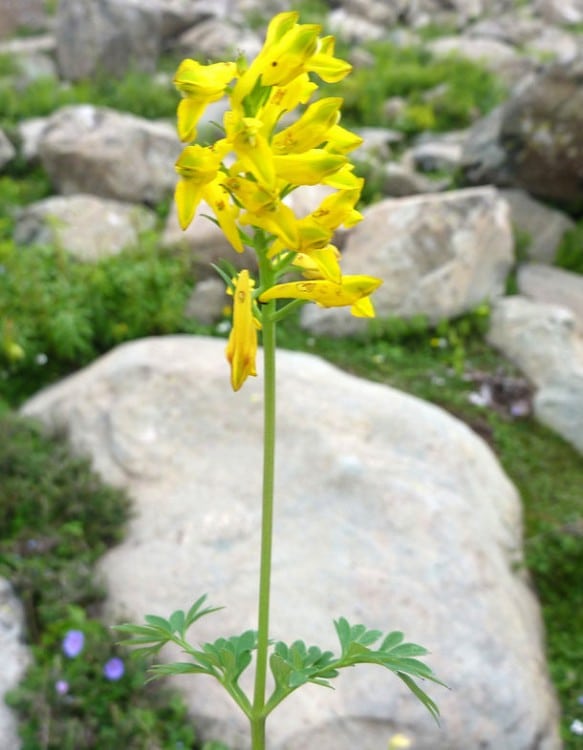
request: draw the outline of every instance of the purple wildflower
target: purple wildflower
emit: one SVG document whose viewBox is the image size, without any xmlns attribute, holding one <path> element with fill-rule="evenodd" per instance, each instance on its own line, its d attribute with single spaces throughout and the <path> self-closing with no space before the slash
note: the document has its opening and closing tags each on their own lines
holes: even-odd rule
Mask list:
<svg viewBox="0 0 583 750">
<path fill-rule="evenodd" d="M 111 681 L 116 681 L 120 679 L 123 675 L 125 671 L 124 663 L 121 659 L 117 657 L 113 657 L 106 662 L 103 669 L 103 673 L 106 678 Z"/>
<path fill-rule="evenodd" d="M 56 691 L 58 695 L 64 695 L 68 692 L 69 688 L 69 684 L 64 680 L 58 680 L 55 684 L 55 691 Z"/>
<path fill-rule="evenodd" d="M 82 631 L 78 630 L 69 630 L 65 635 L 62 644 L 63 653 L 69 658 L 73 658 L 79 655 L 83 649 L 84 645 L 85 637 Z"/>
</svg>

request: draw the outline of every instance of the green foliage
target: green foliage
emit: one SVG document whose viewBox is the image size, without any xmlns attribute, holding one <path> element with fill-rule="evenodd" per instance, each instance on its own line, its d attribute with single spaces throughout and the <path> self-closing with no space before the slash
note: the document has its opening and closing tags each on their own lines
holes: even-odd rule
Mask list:
<svg viewBox="0 0 583 750">
<path fill-rule="evenodd" d="M 555 261 L 555 265 L 561 268 L 578 273 L 583 274 L 583 219 L 577 223 L 575 227 L 567 231 L 563 237 L 558 249 Z"/>
<path fill-rule="evenodd" d="M 44 622 L 63 617 L 68 605 L 82 603 L 99 597 L 100 593 L 91 570 L 93 563 L 110 546 L 120 539 L 123 525 L 128 515 L 128 501 L 122 492 L 102 485 L 85 460 L 71 456 L 63 441 L 47 439 L 36 425 L 7 413 L 0 417 L 0 504 L 0 575 L 11 579 L 24 600 L 29 612 L 29 627 L 33 633 L 41 631 Z"/>
<path fill-rule="evenodd" d="M 388 125 L 412 134 L 427 130 L 445 131 L 465 127 L 479 116 L 489 111 L 501 101 L 504 95 L 503 87 L 496 77 L 477 64 L 465 59 L 452 57 L 434 58 L 423 46 L 403 48 L 387 42 L 372 42 L 367 46 L 375 58 L 376 64 L 368 68 L 358 68 L 343 83 L 342 93 L 345 100 L 343 118 L 353 125 Z M 396 122 L 390 122 L 383 113 L 383 103 L 392 96 L 406 97 L 408 102 L 403 114 Z M 349 50 L 339 49 L 339 54 L 349 54 Z"/>
<path fill-rule="evenodd" d="M 186 255 L 166 253 L 157 249 L 155 237 L 144 237 L 141 246 L 95 263 L 81 263 L 54 247 L 17 248 L 11 243 L 0 244 L 0 335 L 0 394 L 12 403 L 17 403 L 44 385 L 82 366 L 117 344 L 141 337 L 190 330 L 184 315 L 184 306 L 193 284 L 189 261 Z"/>
<path fill-rule="evenodd" d="M 87 81 L 65 84 L 53 78 L 40 78 L 32 80 L 25 86 L 16 88 L 11 77 L 0 69 L 0 127 L 10 130 L 22 119 L 49 115 L 57 109 L 67 105 L 87 103 L 97 106 L 110 107 L 148 118 L 169 118 L 174 120 L 178 97 L 169 81 L 161 79 L 153 79 L 151 75 L 133 71 L 128 73 L 121 79 L 103 76 L 93 81 Z"/>
<path fill-rule="evenodd" d="M 5 411 L 0 418 L 0 576 L 9 578 L 25 606 L 28 636 L 33 643 L 33 662 L 19 687 L 10 694 L 9 703 L 19 714 L 23 750 L 132 749 L 151 747 L 169 750 L 192 748 L 194 739 L 182 702 L 158 689 L 143 688 L 146 662 L 129 663 L 112 639 L 111 631 L 98 621 L 87 616 L 86 610 L 95 610 L 104 594 L 96 581 L 93 565 L 104 551 L 120 540 L 129 512 L 129 500 L 123 492 L 103 485 L 85 460 L 73 457 L 62 439 L 46 437 L 36 424 Z M 60 646 L 65 633 L 72 629 L 81 630 L 85 637 L 85 650 L 80 658 L 66 658 Z M 104 664 L 113 656 L 124 659 L 125 673 L 119 680 L 107 680 L 103 673 Z M 68 686 L 65 692 L 59 691 L 56 683 L 61 680 Z"/>
<path fill-rule="evenodd" d="M 282 642 L 276 643 L 268 661 L 276 684 L 265 706 L 265 716 L 297 688 L 308 682 L 330 688 L 330 680 L 338 676 L 341 669 L 365 663 L 383 666 L 397 675 L 426 707 L 435 719 L 440 715 L 437 706 L 413 679 L 426 679 L 442 685 L 429 667 L 417 658 L 428 653 L 423 647 L 410 643 L 404 643 L 403 633 L 396 631 L 384 637 L 378 650 L 370 647 L 382 637 L 381 631 L 368 629 L 360 624 L 351 626 L 345 618 L 339 618 L 335 625 L 341 648 L 340 657 L 314 646 L 307 647 L 303 641 L 298 640 L 289 646 Z M 205 594 L 196 601 L 188 612 L 176 611 L 167 619 L 150 615 L 146 616 L 146 625 L 123 624 L 115 628 L 125 636 L 120 645 L 135 647 L 137 655 L 155 655 L 166 643 L 173 642 L 189 657 L 191 661 L 153 665 L 149 672 L 155 677 L 193 673 L 211 675 L 225 687 L 249 718 L 253 718 L 252 704 L 238 685 L 239 678 L 252 661 L 252 653 L 257 647 L 257 633 L 250 630 L 241 635 L 218 639 L 213 643 L 202 644 L 202 650 L 193 648 L 186 639 L 186 632 L 193 623 L 217 608 L 202 608 L 206 598 Z"/>
<path fill-rule="evenodd" d="M 176 697 L 164 690 L 145 687 L 146 662 L 126 659 L 126 653 L 114 644 L 110 630 L 97 620 L 87 618 L 82 609 L 71 607 L 66 618 L 50 622 L 34 652 L 34 662 L 20 686 L 9 694 L 8 703 L 22 716 L 21 735 L 24 750 L 103 750 L 141 750 L 154 747 L 166 750 L 194 748 L 194 732 L 188 721 L 185 705 Z M 71 659 L 64 654 L 61 645 L 66 633 L 73 629 L 82 632 L 85 640 L 83 653 Z M 119 679 L 108 679 L 103 669 L 111 658 L 122 659 L 123 673 Z"/>
</svg>

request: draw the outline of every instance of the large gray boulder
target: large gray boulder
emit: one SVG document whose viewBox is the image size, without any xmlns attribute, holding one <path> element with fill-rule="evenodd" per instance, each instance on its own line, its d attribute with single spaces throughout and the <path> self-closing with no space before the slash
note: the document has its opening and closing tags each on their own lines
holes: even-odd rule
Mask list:
<svg viewBox="0 0 583 750">
<path fill-rule="evenodd" d="M 68 80 L 78 80 L 104 74 L 118 76 L 122 75 L 132 68 L 150 72 L 155 70 L 157 60 L 166 40 L 178 34 L 211 13 L 208 3 L 189 0 L 59 0 L 56 18 L 55 31 L 57 39 L 57 57 L 62 77 Z"/>
<path fill-rule="evenodd" d="M 504 290 L 506 277 L 513 263 L 513 236 L 507 204 L 493 188 L 475 188 L 444 193 L 383 200 L 367 209 L 364 220 L 350 232 L 344 250 L 342 266 L 344 274 L 368 274 L 382 278 L 385 282 L 373 296 L 378 318 L 425 316 L 431 323 L 457 316 L 501 295 Z M 358 332 L 367 325 L 363 319 L 352 317 L 347 309 L 306 306 L 302 311 L 303 325 L 315 333 L 338 335 Z"/>
<path fill-rule="evenodd" d="M 380 750 L 395 731 L 409 735 L 416 750 L 559 750 L 557 708 L 547 675 L 538 606 L 521 569 L 521 504 L 516 492 L 486 444 L 466 426 L 438 408 L 390 388 L 353 377 L 312 356 L 279 351 L 279 428 L 271 636 L 277 639 L 297 639 L 336 649 L 331 620 L 339 615 L 386 630 L 399 628 L 432 651 L 429 662 L 452 690 L 426 685 L 440 705 L 443 719 L 440 729 L 400 682 L 377 668 L 353 670 L 339 679 L 335 693 L 311 685 L 278 708 L 268 725 L 270 748 L 280 750 Z M 255 627 L 258 562 L 262 381 L 252 377 L 239 394 L 230 392 L 222 340 L 184 336 L 142 340 L 121 346 L 85 370 L 31 399 L 23 411 L 68 434 L 76 450 L 90 455 L 104 479 L 126 487 L 134 498 L 135 512 L 125 542 L 108 553 L 100 565 L 109 591 L 108 610 L 110 618 L 141 621 L 146 613 L 168 615 L 173 609 L 188 607 L 202 592 L 227 608 L 199 622 L 190 636 L 193 644 Z M 202 737 L 220 737 L 236 750 L 248 748 L 245 722 L 210 678 L 177 678 Z"/>
<path fill-rule="evenodd" d="M 503 189 L 499 192 L 509 204 L 512 224 L 527 240 L 525 254 L 528 259 L 546 264 L 552 264 L 555 260 L 559 246 L 564 235 L 570 229 L 574 228 L 575 224 L 566 214 L 535 199 L 523 190 L 517 189 Z"/>
<path fill-rule="evenodd" d="M 17 218 L 14 231 L 14 239 L 20 245 L 39 244 L 55 244 L 81 261 L 95 261 L 107 256 L 116 254 L 125 248 L 137 246 L 141 233 L 153 228 L 155 224 L 155 214 L 143 206 L 119 202 L 88 195 L 73 195 L 69 196 L 53 196 L 24 207 Z"/>
<path fill-rule="evenodd" d="M 8 37 L 22 29 L 33 30 L 37 31 L 46 28 L 47 22 L 47 16 L 45 0 L 0 0 L 0 38 Z"/>
<path fill-rule="evenodd" d="M 40 137 L 39 154 L 42 163 L 58 192 L 65 194 L 86 193 L 128 202 L 156 204 L 173 190 L 176 180 L 172 167 L 182 148 L 173 126 L 168 123 L 148 120 L 132 115 L 90 105 L 75 105 L 62 108 L 50 117 Z"/>
<path fill-rule="evenodd" d="M 524 263 L 518 268 L 517 281 L 519 293 L 536 302 L 566 307 L 575 315 L 575 327 L 578 333 L 583 336 L 583 275 L 573 272 L 537 263 Z"/>
<path fill-rule="evenodd" d="M 536 196 L 579 209 L 583 206 L 583 54 L 567 63 L 553 65 L 541 75 L 532 78 L 522 86 L 516 89 L 504 107 L 500 128 L 499 142 L 506 155 L 506 167 L 512 176 L 514 183 Z"/>
<path fill-rule="evenodd" d="M 535 301 L 516 294 L 498 301 L 493 307 L 488 340 L 519 368 L 537 388 L 533 403 L 535 417 L 569 442 L 583 454 L 583 337 L 577 327 L 577 319 L 575 313 L 563 306 Z"/>
</svg>

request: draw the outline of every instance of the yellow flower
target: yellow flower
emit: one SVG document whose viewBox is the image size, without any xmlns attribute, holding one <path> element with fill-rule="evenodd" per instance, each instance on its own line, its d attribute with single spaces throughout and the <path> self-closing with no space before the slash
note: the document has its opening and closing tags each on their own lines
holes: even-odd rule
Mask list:
<svg viewBox="0 0 583 750">
<path fill-rule="evenodd" d="M 306 62 L 305 69 L 308 72 L 314 72 L 324 81 L 328 83 L 335 83 L 340 81 L 348 75 L 352 71 L 352 66 L 346 61 L 334 57 L 334 53 L 335 41 L 333 36 L 329 36 L 319 39 L 316 53 Z"/>
<path fill-rule="evenodd" d="M 174 77 L 174 84 L 184 96 L 177 108 L 178 132 L 181 141 L 193 141 L 196 136 L 196 126 L 204 110 L 209 103 L 219 100 L 224 94 L 228 83 L 237 76 L 237 63 L 225 62 L 208 65 L 202 65 L 193 59 L 185 59 L 179 66 Z"/>
<path fill-rule="evenodd" d="M 247 211 L 239 217 L 242 224 L 250 224 L 264 229 L 277 237 L 284 247 L 291 247 L 295 248 L 298 244 L 298 237 L 297 220 L 292 209 L 281 201 L 278 190 L 269 190 L 252 180 L 234 175 L 225 180 L 225 187 Z"/>
<path fill-rule="evenodd" d="M 222 155 L 221 151 L 198 145 L 193 145 L 185 148 L 176 163 L 175 168 L 181 178 L 176 186 L 175 197 L 180 225 L 184 229 L 189 225 L 193 218 L 198 204 L 203 198 L 204 187 L 216 178 L 221 163 Z"/>
<path fill-rule="evenodd" d="M 292 111 L 300 104 L 304 104 L 308 102 L 311 96 L 317 89 L 317 84 L 311 81 L 307 73 L 303 73 L 293 79 L 290 83 L 283 87 L 276 86 L 272 87 L 271 92 L 267 101 L 260 111 L 258 115 L 264 124 L 263 132 L 268 137 L 283 114 Z"/>
<path fill-rule="evenodd" d="M 247 270 L 241 270 L 236 279 L 233 294 L 233 323 L 226 349 L 226 356 L 231 366 L 231 382 L 233 390 L 238 391 L 248 376 L 256 376 L 257 330 L 261 328 L 260 322 L 255 318 L 253 311 L 253 297 L 252 292 L 254 284 Z"/>
<path fill-rule="evenodd" d="M 339 125 L 335 125 L 328 131 L 326 150 L 333 152 L 341 153 L 345 154 L 361 146 L 363 142 L 363 138 L 349 130 L 344 128 Z"/>
<path fill-rule="evenodd" d="M 340 190 L 324 198 L 317 209 L 310 214 L 311 219 L 328 229 L 334 230 L 341 226 L 348 228 L 353 226 L 362 220 L 363 215 L 353 208 L 360 197 L 361 187 L 349 190 Z M 361 186 L 364 182 L 363 178 L 358 178 Z"/>
<path fill-rule="evenodd" d="M 351 306 L 351 313 L 357 317 L 374 317 L 374 309 L 370 300 L 370 296 L 382 283 L 381 279 L 364 275 L 342 276 L 340 283 L 322 279 L 292 282 L 276 285 L 268 289 L 260 295 L 259 300 L 265 302 L 275 299 L 301 299 L 314 302 L 322 307 Z"/>
<path fill-rule="evenodd" d="M 277 154 L 301 153 L 317 147 L 325 141 L 331 128 L 337 123 L 340 117 L 339 110 L 343 100 L 337 97 L 328 97 L 311 104 L 296 122 L 278 133 L 272 140 L 272 150 Z"/>
<path fill-rule="evenodd" d="M 346 156 L 329 153 L 322 149 L 311 149 L 301 154 L 275 155 L 273 159 L 277 176 L 286 182 L 295 185 L 313 185 L 325 182 L 328 177 L 341 169 L 347 162 Z"/>
<path fill-rule="evenodd" d="M 225 179 L 225 175 L 219 174 L 219 176 L 205 186 L 203 190 L 204 199 L 209 203 L 214 213 L 220 227 L 227 238 L 236 251 L 242 253 L 244 249 L 237 225 L 237 220 L 239 213 L 239 208 L 231 202 L 231 197 L 224 185 Z"/>
<path fill-rule="evenodd" d="M 276 43 L 270 44 L 268 38 L 263 49 L 256 59 L 256 66 L 260 76 L 262 85 L 267 86 L 277 85 L 284 86 L 297 76 L 305 71 L 305 65 L 309 58 L 316 52 L 318 45 L 318 37 L 321 27 L 315 24 L 294 24 Z"/>
<path fill-rule="evenodd" d="M 227 141 L 231 144 L 239 160 L 239 165 L 244 172 L 250 173 L 261 183 L 269 188 L 273 188 L 276 182 L 276 178 L 273 160 L 273 153 L 266 138 L 262 133 L 263 123 L 259 118 L 243 117 L 237 112 L 229 111 L 224 114 L 224 123 Z"/>
<path fill-rule="evenodd" d="M 340 253 L 334 245 L 330 244 L 325 247 L 308 253 L 297 253 L 292 264 L 295 268 L 300 268 L 304 277 L 308 279 L 325 279 L 337 283 L 341 283 L 342 277 L 339 261 L 340 257 Z"/>
</svg>

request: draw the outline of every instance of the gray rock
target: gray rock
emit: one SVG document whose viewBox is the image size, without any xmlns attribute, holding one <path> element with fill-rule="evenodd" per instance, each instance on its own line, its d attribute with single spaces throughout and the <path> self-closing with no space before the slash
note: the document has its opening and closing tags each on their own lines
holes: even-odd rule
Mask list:
<svg viewBox="0 0 583 750">
<path fill-rule="evenodd" d="M 28 162 L 36 161 L 39 157 L 39 144 L 43 133 L 49 121 L 49 117 L 40 117 L 36 118 L 31 118 L 23 120 L 18 124 L 18 135 L 20 146 L 20 155 Z"/>
<path fill-rule="evenodd" d="M 577 332 L 575 315 L 567 308 L 533 301 L 521 296 L 513 296 L 498 301 L 493 308 L 488 340 L 519 368 L 537 388 L 534 400 L 534 414 L 537 419 L 551 428 L 583 453 L 583 337 Z"/>
<path fill-rule="evenodd" d="M 440 729 L 395 678 L 377 669 L 357 669 L 339 679 L 334 693 L 314 686 L 300 690 L 280 707 L 267 728 L 273 750 L 379 750 L 396 730 L 409 735 L 416 750 L 525 750 L 558 750 L 557 710 L 546 672 L 538 607 L 521 572 L 520 498 L 485 443 L 468 428 L 438 408 L 386 387 L 353 377 L 310 355 L 281 351 L 279 355 L 279 430 L 271 634 L 278 639 L 299 638 L 335 649 L 331 619 L 340 615 L 384 629 L 402 628 L 408 637 L 431 648 L 430 665 L 450 684 L 450 691 L 425 685 L 440 705 L 443 719 Z M 168 615 L 208 590 L 212 602 L 229 606 L 197 624 L 190 638 L 195 643 L 255 627 L 261 440 L 261 378 L 251 378 L 240 394 L 230 393 L 222 340 L 182 336 L 143 340 L 122 346 L 77 375 L 33 398 L 23 411 L 67 432 L 77 450 L 89 454 L 103 477 L 129 488 L 136 507 L 126 541 L 106 554 L 101 566 L 109 593 L 109 616 L 141 621 L 146 613 Z M 177 679 L 202 737 L 220 737 L 236 750 L 248 748 L 245 723 L 230 701 L 209 678 Z"/>
<path fill-rule="evenodd" d="M 546 387 L 539 389 L 534 398 L 534 414 L 539 421 L 560 435 L 583 455 L 583 366 L 579 371 L 569 372 L 549 383 Z"/>
<path fill-rule="evenodd" d="M 5 704 L 3 699 L 6 693 L 17 686 L 30 662 L 29 650 L 24 646 L 24 616 L 23 609 L 7 580 L 0 578 L 0 658 L 3 666 L 0 672 L 0 749 L 5 750 L 18 750 L 21 745 L 18 735 L 16 717 Z"/>
<path fill-rule="evenodd" d="M 249 30 L 236 27 L 217 17 L 201 21 L 184 32 L 172 44 L 172 50 L 182 56 L 206 60 L 233 59 L 242 53 L 249 59 L 254 57 L 260 51 L 262 43 L 258 36 Z"/>
<path fill-rule="evenodd" d="M 514 186 L 514 179 L 508 165 L 506 152 L 500 143 L 500 135 L 502 122 L 504 114 L 504 106 L 499 106 L 473 124 L 469 130 L 468 135 L 463 147 L 461 167 L 467 184 L 474 185 L 492 184 L 503 187 Z"/>
<path fill-rule="evenodd" d="M 461 165 L 463 149 L 462 143 L 450 143 L 438 140 L 429 140 L 414 146 L 407 154 L 414 168 L 424 172 L 444 171 L 455 172 Z"/>
<path fill-rule="evenodd" d="M 16 155 L 16 151 L 13 145 L 4 132 L 0 128 L 0 170 L 13 159 Z"/>
<path fill-rule="evenodd" d="M 505 151 L 507 167 L 515 183 L 536 196 L 574 207 L 583 205 L 583 85 L 583 56 L 569 63 L 552 65 L 545 73 L 533 78 L 516 90 L 504 107 L 500 129 L 499 143 Z"/>
<path fill-rule="evenodd" d="M 573 25 L 583 23 L 583 0 L 535 0 L 535 8 L 543 17 L 547 22 L 561 24 Z"/>
<path fill-rule="evenodd" d="M 583 275 L 556 268 L 534 263 L 524 263 L 519 268 L 517 278 L 518 287 L 520 294 L 536 302 L 567 307 L 575 316 L 575 326 L 580 335 L 583 335 Z"/>
<path fill-rule="evenodd" d="M 121 75 L 133 68 L 153 73 L 159 55 L 167 38 L 176 35 L 209 14 L 208 4 L 186 0 L 59 0 L 56 18 L 57 55 L 61 75 L 68 80 L 79 80 L 100 74 Z"/>
<path fill-rule="evenodd" d="M 529 242 L 526 252 L 528 259 L 550 264 L 554 262 L 558 247 L 565 232 L 575 226 L 573 221 L 565 214 L 542 203 L 529 196 L 527 192 L 517 189 L 504 189 L 499 192 L 508 203 L 510 207 L 512 224 L 520 231 L 528 235 Z"/>
<path fill-rule="evenodd" d="M 155 224 L 155 214 L 142 206 L 122 203 L 89 195 L 53 196 L 26 206 L 18 216 L 14 231 L 14 240 L 20 244 L 55 244 L 82 261 L 94 261 L 107 256 L 116 254 L 125 248 L 136 246 L 141 233 L 153 228 Z"/>
<path fill-rule="evenodd" d="M 0 0 L 0 38 L 8 37 L 22 29 L 38 31 L 46 29 L 47 23 L 47 17 L 45 0 Z"/>
<path fill-rule="evenodd" d="M 383 27 L 367 19 L 366 16 L 361 16 L 351 13 L 343 8 L 336 8 L 329 13 L 328 22 L 331 31 L 338 39 L 355 44 L 382 39 L 385 33 Z"/>
<path fill-rule="evenodd" d="M 0 42 L 0 55 L 14 56 L 17 59 L 24 56 L 45 54 L 52 55 L 56 50 L 56 41 L 54 35 L 49 33 L 28 37 L 19 37 Z"/>
<path fill-rule="evenodd" d="M 515 295 L 498 300 L 492 308 L 491 322 L 488 338 L 489 343 L 504 353 L 529 379 L 533 384 L 539 387 L 547 385 L 569 370 L 578 369 L 582 354 L 582 343 L 576 332 L 575 315 L 563 306 L 547 304 L 531 300 L 519 295 Z"/>
<path fill-rule="evenodd" d="M 367 179 L 375 180 L 380 184 L 383 196 L 398 198 L 441 191 L 447 186 L 446 182 L 433 180 L 417 172 L 410 165 L 390 162 L 372 171 Z"/>
<path fill-rule="evenodd" d="M 366 218 L 349 233 L 343 257 L 343 274 L 364 273 L 382 278 L 384 283 L 373 296 L 378 317 L 408 317 L 423 315 L 433 322 L 457 316 L 474 308 L 486 300 L 494 299 L 503 293 L 507 274 L 513 262 L 513 240 L 507 204 L 493 188 L 480 188 L 383 201 L 366 209 Z M 307 305 L 302 311 L 302 324 L 315 333 L 342 335 L 363 330 L 367 322 L 351 316 L 348 310 L 340 308 L 322 309 Z"/>
<path fill-rule="evenodd" d="M 66 194 L 87 193 L 129 202 L 144 202 L 155 204 L 171 192 L 177 182 L 172 167 L 182 148 L 173 126 L 168 123 L 151 121 L 131 115 L 89 105 L 63 107 L 51 116 L 41 136 L 39 151 L 42 164 L 59 192 Z"/>
<path fill-rule="evenodd" d="M 232 304 L 232 298 L 227 297 L 223 280 L 219 278 L 215 274 L 215 277 L 211 277 L 197 283 L 186 305 L 185 314 L 189 317 L 204 325 L 211 325 L 220 321 L 224 314 L 225 307 Z"/>
</svg>

